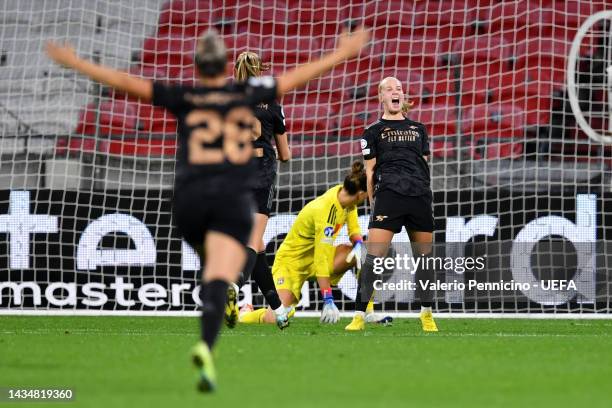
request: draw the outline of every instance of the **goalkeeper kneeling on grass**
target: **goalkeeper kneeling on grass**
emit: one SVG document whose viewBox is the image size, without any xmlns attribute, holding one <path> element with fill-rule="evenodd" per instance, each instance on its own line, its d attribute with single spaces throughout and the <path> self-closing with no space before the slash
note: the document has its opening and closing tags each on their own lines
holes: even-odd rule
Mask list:
<svg viewBox="0 0 612 408">
<path fill-rule="evenodd" d="M 355 266 L 360 270 L 361 264 L 360 255 L 363 242 L 358 222 L 357 206 L 363 202 L 367 196 L 366 174 L 363 163 L 356 160 L 342 184 L 329 189 L 326 193 L 307 204 L 299 213 L 292 227 L 277 252 L 272 272 L 277 291 L 284 307 L 292 309 L 299 301 L 303 284 L 306 280 L 317 280 L 324 302 L 321 318 L 321 323 L 336 323 L 339 319 L 339 312 L 332 295 L 332 286 L 336 286 L 346 271 Z M 239 317 L 240 323 L 275 323 L 275 315 L 270 308 L 253 310 L 249 304 L 241 310 Z M 345 244 L 334 246 L 334 240 L 345 223 L 352 245 Z M 373 312 L 373 306 L 370 301 L 365 321 L 374 322 L 381 320 Z"/>
</svg>

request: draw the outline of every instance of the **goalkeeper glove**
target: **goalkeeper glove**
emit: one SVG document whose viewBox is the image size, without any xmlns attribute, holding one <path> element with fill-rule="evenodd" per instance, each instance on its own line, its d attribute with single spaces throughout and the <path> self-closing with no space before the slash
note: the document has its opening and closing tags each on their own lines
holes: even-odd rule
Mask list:
<svg viewBox="0 0 612 408">
<path fill-rule="evenodd" d="M 356 265 L 357 269 L 361 269 L 361 254 L 363 243 L 360 239 L 354 242 L 353 248 L 347 256 L 346 258 L 346 262 L 348 263 L 352 262 L 353 258 L 355 258 Z"/>
<path fill-rule="evenodd" d="M 322 289 L 324 304 L 320 320 L 321 324 L 322 323 L 336 324 L 339 320 L 339 311 L 337 307 L 334 303 L 332 292 L 330 287 L 326 289 Z"/>
</svg>

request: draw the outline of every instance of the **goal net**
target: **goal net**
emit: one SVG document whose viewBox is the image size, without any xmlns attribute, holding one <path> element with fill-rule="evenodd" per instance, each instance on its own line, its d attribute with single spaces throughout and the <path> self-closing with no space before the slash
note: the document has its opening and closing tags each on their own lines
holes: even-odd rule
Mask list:
<svg viewBox="0 0 612 408">
<path fill-rule="evenodd" d="M 156 81 L 196 84 L 193 58 L 195 41 L 206 29 L 218 29 L 227 43 L 231 62 L 246 49 L 260 54 L 274 76 L 332 50 L 341 30 L 363 24 L 373 30 L 369 46 L 357 57 L 282 99 L 293 160 L 279 165 L 273 210 L 265 235 L 269 264 L 301 207 L 342 180 L 354 159 L 361 159 L 360 140 L 364 128 L 381 117 L 377 84 L 388 75 L 398 78 L 413 106 L 407 116 L 426 125 L 431 143 L 430 161 L 435 217 L 435 254 L 442 262 L 430 279 L 440 283 L 434 298 L 436 311 L 457 313 L 606 314 L 610 311 L 611 218 L 612 56 L 611 5 L 604 0 L 540 1 L 443 0 L 342 2 L 333 0 L 263 1 L 179 0 L 99 0 L 0 0 L 0 313 L 137 313 L 188 314 L 197 312 L 199 262 L 192 249 L 178 238 L 170 218 L 176 146 L 176 122 L 165 110 L 141 103 L 52 64 L 43 52 L 45 40 L 71 43 L 82 57 Z M 412 290 L 398 289 L 379 292 L 376 307 L 390 313 L 416 311 L 418 298 Z M 352 311 L 356 288 L 355 273 L 349 270 L 333 291 L 341 311 Z M 322 308 L 316 284 L 312 281 L 304 286 L 299 310 L 315 312 Z M 393 241 L 398 256 L 410 255 L 407 233 L 403 230 Z M 242 301 L 262 305 L 261 297 L 251 283 L 243 288 Z M 387 282 L 414 282 L 414 274 L 396 271 L 384 277 Z M 361 230 L 367 234 L 369 208 L 359 207 Z M 344 230 L 336 243 L 349 242 Z"/>
</svg>

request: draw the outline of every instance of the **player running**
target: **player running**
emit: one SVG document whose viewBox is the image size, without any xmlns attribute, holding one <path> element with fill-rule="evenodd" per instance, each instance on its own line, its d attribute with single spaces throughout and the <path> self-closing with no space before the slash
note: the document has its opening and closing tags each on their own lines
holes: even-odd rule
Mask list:
<svg viewBox="0 0 612 408">
<path fill-rule="evenodd" d="M 216 373 L 211 352 L 217 338 L 223 319 L 228 283 L 236 280 L 246 261 L 245 245 L 248 241 L 252 223 L 252 195 L 249 185 L 250 165 L 253 150 L 251 140 L 256 121 L 252 111 L 259 103 L 271 103 L 285 93 L 320 75 L 337 64 L 356 55 L 369 39 L 369 33 L 361 28 L 352 33 L 341 35 L 337 49 L 316 61 L 296 68 L 277 78 L 251 78 L 245 83 L 228 84 L 225 76 L 227 53 L 224 43 L 216 32 L 208 31 L 198 41 L 195 56 L 195 63 L 201 82 L 196 86 L 169 85 L 145 79 L 87 61 L 76 56 L 73 48 L 48 41 L 46 49 L 48 55 L 57 63 L 86 75 L 92 79 L 145 102 L 164 107 L 178 118 L 178 149 L 173 202 L 173 222 L 181 236 L 197 250 L 203 262 L 202 281 L 200 293 L 202 302 L 201 329 L 201 341 L 193 348 L 193 361 L 198 370 L 198 390 L 205 392 L 212 391 L 216 386 Z"/>
<path fill-rule="evenodd" d="M 372 295 L 374 278 L 373 269 L 375 258 L 385 256 L 393 237 L 404 226 L 408 233 L 414 254 L 431 255 L 434 226 L 428 157 L 430 153 L 428 136 L 424 125 L 405 118 L 404 113 L 407 107 L 401 82 L 394 77 L 387 77 L 379 84 L 379 100 L 383 105 L 384 111 L 381 119 L 366 129 L 361 140 L 361 145 L 366 165 L 368 195 L 373 209 L 369 225 L 367 253 L 358 283 L 358 292 L 356 302 L 356 311 L 352 321 L 345 329 L 350 331 L 363 330 L 365 313 L 368 302 Z M 424 291 L 421 295 L 421 311 L 420 318 L 423 330 L 429 332 L 439 331 L 432 316 L 432 300 L 430 291 Z M 426 271 L 420 266 L 416 272 L 417 281 Z"/>
<path fill-rule="evenodd" d="M 276 322 L 279 328 L 284 329 L 289 323 L 287 311 L 283 306 L 276 291 L 270 269 L 266 259 L 265 247 L 263 237 L 271 210 L 276 176 L 276 153 L 270 141 L 274 138 L 280 160 L 286 162 L 292 157 L 288 144 L 283 110 L 276 100 L 268 103 L 261 103 L 255 107 L 254 112 L 257 119 L 253 137 L 254 157 L 256 168 L 253 184 L 256 207 L 254 223 L 246 250 L 247 254 L 247 260 L 240 279 L 237 285 L 233 284 L 228 287 L 228 297 L 225 313 L 225 319 L 228 327 L 234 327 L 238 318 L 237 301 L 239 288 L 252 276 L 268 303 L 274 311 Z M 247 51 L 240 54 L 237 59 L 234 66 L 234 76 L 237 81 L 244 82 L 253 77 L 259 77 L 263 72 L 268 70 L 269 66 L 263 63 L 256 53 Z"/>
<path fill-rule="evenodd" d="M 357 208 L 367 197 L 366 173 L 362 162 L 358 161 L 353 163 L 350 173 L 345 178 L 343 183 L 330 189 L 326 193 L 307 204 L 299 213 L 288 234 L 277 251 L 272 271 L 277 290 L 284 306 L 289 308 L 297 304 L 301 296 L 301 288 L 306 280 L 317 280 L 324 303 L 320 321 L 324 323 L 336 323 L 340 316 L 332 295 L 332 286 L 336 286 L 346 271 L 355 266 L 361 267 L 360 256 L 363 240 L 358 222 Z M 241 312 L 239 321 L 243 323 L 274 323 L 275 317 L 272 308 Z M 334 241 L 341 228 L 347 224 L 349 238 L 353 245 L 343 244 L 334 247 Z M 373 304 L 370 304 L 366 321 L 375 322 L 381 320 L 373 311 Z"/>
</svg>

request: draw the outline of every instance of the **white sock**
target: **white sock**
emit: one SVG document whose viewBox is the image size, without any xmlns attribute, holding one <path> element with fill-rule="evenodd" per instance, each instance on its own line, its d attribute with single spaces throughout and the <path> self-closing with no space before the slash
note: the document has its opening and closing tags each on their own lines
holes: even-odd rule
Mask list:
<svg viewBox="0 0 612 408">
<path fill-rule="evenodd" d="M 425 307 L 421 306 L 421 313 L 426 312 L 430 312 L 430 313 L 432 312 L 432 308 L 430 307 Z"/>
<path fill-rule="evenodd" d="M 281 304 L 278 308 L 274 310 L 275 315 L 277 316 L 281 316 L 285 314 L 287 314 L 286 308 Z"/>
</svg>

